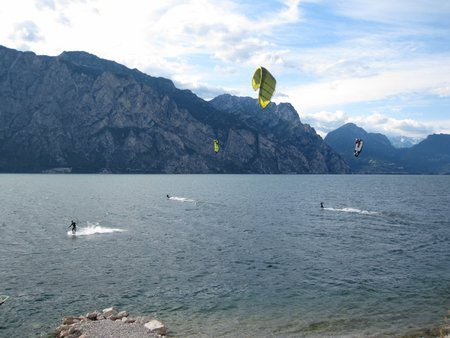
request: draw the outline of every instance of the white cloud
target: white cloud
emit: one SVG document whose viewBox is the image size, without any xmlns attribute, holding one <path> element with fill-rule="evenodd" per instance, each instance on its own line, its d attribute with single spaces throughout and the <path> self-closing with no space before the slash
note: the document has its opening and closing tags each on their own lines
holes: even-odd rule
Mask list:
<svg viewBox="0 0 450 338">
<path fill-rule="evenodd" d="M 284 88 L 284 92 L 288 94 L 294 105 L 306 111 L 324 108 L 336 108 L 348 104 L 381 100 L 407 93 L 415 93 L 419 96 L 426 94 L 432 94 L 440 90 L 441 94 L 445 92 L 445 87 L 448 82 L 448 74 L 450 74 L 450 59 L 446 56 L 423 59 L 410 60 L 402 62 L 395 62 L 373 75 L 364 77 L 347 77 L 326 79 L 322 81 L 289 88 Z"/>
<path fill-rule="evenodd" d="M 369 132 L 378 132 L 389 135 L 395 135 L 413 137 L 424 137 L 435 132 L 432 126 L 427 123 L 411 119 L 398 119 L 390 117 L 380 113 L 375 113 L 368 116 L 360 116 L 352 118 L 353 122 Z"/>
<path fill-rule="evenodd" d="M 305 114 L 300 112 L 300 117 L 304 123 L 311 124 L 323 138 L 327 133 L 336 129 L 349 122 L 354 123 L 368 132 L 377 132 L 391 136 L 402 136 L 423 138 L 434 133 L 443 133 L 450 134 L 450 119 L 438 121 L 420 121 L 412 119 L 397 119 L 381 113 L 373 113 L 367 116 L 362 115 L 349 117 L 345 112 L 339 110 L 334 112 L 326 111 L 321 111 L 314 113 Z"/>
<path fill-rule="evenodd" d="M 55 10 L 56 6 L 55 7 L 55 2 L 52 0 L 37 0 L 36 3 L 36 7 L 39 9 L 48 9 Z"/>
<path fill-rule="evenodd" d="M 38 42 L 44 40 L 43 36 L 39 33 L 39 28 L 31 19 L 26 21 L 22 22 L 16 24 L 12 33 L 10 37 L 15 40 L 20 41 L 20 43 Z"/>
<path fill-rule="evenodd" d="M 368 0 L 355 0 L 337 1 L 329 0 L 325 2 L 339 14 L 359 20 L 373 21 L 394 26 L 406 26 L 421 25 L 425 23 L 435 23 L 443 20 L 447 20 L 450 13 L 450 3 L 446 1 L 434 0 L 417 0 L 413 1 L 407 0 L 398 0 L 394 1 L 388 0 L 380 0 L 376 1 Z"/>
<path fill-rule="evenodd" d="M 442 86 L 435 88 L 434 93 L 438 95 L 440 97 L 450 97 L 450 83 L 446 82 L 447 83 L 443 83 Z"/>
<path fill-rule="evenodd" d="M 313 126 L 317 133 L 323 137 L 329 132 L 334 130 L 341 126 L 349 121 L 349 119 L 347 115 L 344 111 L 340 110 L 333 112 L 323 110 L 313 113 L 299 112 L 300 118 L 303 123 L 307 123 Z"/>
</svg>

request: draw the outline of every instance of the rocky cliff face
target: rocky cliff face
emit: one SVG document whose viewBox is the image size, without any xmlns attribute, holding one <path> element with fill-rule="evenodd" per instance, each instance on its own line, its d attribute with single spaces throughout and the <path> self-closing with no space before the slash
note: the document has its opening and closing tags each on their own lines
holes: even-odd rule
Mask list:
<svg viewBox="0 0 450 338">
<path fill-rule="evenodd" d="M 271 109 L 256 115 L 254 110 L 244 108 L 244 103 L 254 107 L 257 100 L 229 97 L 219 97 L 210 104 L 187 90 L 179 90 L 167 79 L 153 77 L 83 52 L 65 52 L 57 57 L 38 56 L 30 52 L 23 53 L 0 46 L 0 172 L 40 172 L 55 168 L 67 168 L 73 172 L 199 173 L 344 173 L 349 169 L 338 155 L 321 140 L 309 126 L 302 125 L 291 105 L 271 105 Z M 224 148 L 217 154 L 213 153 L 212 142 L 217 137 Z M 239 113 L 226 108 L 238 101 L 244 102 Z"/>
<path fill-rule="evenodd" d="M 270 168 L 270 172 L 309 173 L 349 173 L 348 167 L 338 155 L 327 145 L 323 141 L 309 125 L 302 124 L 296 111 L 290 104 L 284 103 L 278 105 L 271 103 L 266 109 L 261 109 L 256 100 L 249 98 L 236 97 L 229 95 L 222 95 L 210 101 L 214 107 L 229 115 L 239 117 L 246 131 L 246 137 L 250 146 L 247 150 L 246 161 L 251 161 L 254 167 L 261 168 Z M 228 149 L 239 148 L 240 144 L 232 144 L 234 139 L 224 136 L 224 154 Z"/>
</svg>

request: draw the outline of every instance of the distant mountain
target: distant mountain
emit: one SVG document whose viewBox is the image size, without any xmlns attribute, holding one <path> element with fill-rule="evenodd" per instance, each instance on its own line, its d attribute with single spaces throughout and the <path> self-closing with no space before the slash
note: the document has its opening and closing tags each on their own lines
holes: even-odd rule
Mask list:
<svg viewBox="0 0 450 338">
<path fill-rule="evenodd" d="M 429 136 L 424 140 L 406 151 L 402 159 L 402 163 L 409 172 L 427 173 L 450 174 L 450 135 L 444 134 L 434 134 Z"/>
<path fill-rule="evenodd" d="M 423 138 L 415 138 L 403 136 L 392 136 L 388 137 L 391 143 L 394 147 L 399 149 L 402 148 L 409 148 L 413 146 L 423 140 Z"/>
<path fill-rule="evenodd" d="M 21 52 L 0 46 L 0 172 L 102 172 L 125 173 L 348 173 L 350 168 L 337 153 L 324 143 L 311 127 L 302 124 L 294 108 L 288 104 L 271 105 L 265 110 L 259 109 L 254 99 L 221 96 L 208 103 L 187 90 L 178 90 L 170 80 L 150 76 L 111 61 L 105 60 L 84 52 L 65 52 L 56 57 L 38 56 L 31 52 Z M 213 151 L 213 138 L 218 138 L 223 149 L 217 155 Z"/>
<path fill-rule="evenodd" d="M 348 123 L 333 131 L 327 134 L 324 141 L 340 154 L 350 166 L 354 172 L 363 173 L 375 173 L 400 172 L 403 170 L 397 162 L 398 151 L 392 145 L 385 135 L 377 133 L 368 133 L 363 129 L 352 123 Z M 363 150 L 360 156 L 356 158 L 353 153 L 356 138 L 360 138 L 364 140 Z"/>
<path fill-rule="evenodd" d="M 329 133 L 325 138 L 325 142 L 340 154 L 350 166 L 353 172 L 358 173 L 403 173 L 426 174 L 450 174 L 450 135 L 432 135 L 423 141 L 409 148 L 395 149 L 389 141 L 386 136 L 376 133 L 368 133 L 363 129 L 352 123 L 349 123 Z M 364 146 L 361 155 L 357 158 L 354 157 L 353 152 L 356 137 L 364 139 Z"/>
</svg>

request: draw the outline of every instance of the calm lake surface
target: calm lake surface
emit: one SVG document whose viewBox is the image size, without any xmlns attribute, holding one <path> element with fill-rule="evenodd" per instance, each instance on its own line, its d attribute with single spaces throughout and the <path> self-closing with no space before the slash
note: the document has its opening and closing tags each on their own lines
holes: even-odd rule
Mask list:
<svg viewBox="0 0 450 338">
<path fill-rule="evenodd" d="M 450 176 L 266 175 L 18 175 L 2 174 L 0 178 L 0 294 L 11 296 L 0 308 L 0 337 L 28 337 L 45 336 L 57 326 L 64 315 L 78 315 L 112 306 L 128 311 L 133 315 L 153 315 L 169 327 L 171 335 L 181 337 L 250 337 L 399 336 L 411 331 L 438 326 L 450 308 Z M 71 236 L 67 230 L 72 218 L 78 222 L 78 236 Z"/>
</svg>

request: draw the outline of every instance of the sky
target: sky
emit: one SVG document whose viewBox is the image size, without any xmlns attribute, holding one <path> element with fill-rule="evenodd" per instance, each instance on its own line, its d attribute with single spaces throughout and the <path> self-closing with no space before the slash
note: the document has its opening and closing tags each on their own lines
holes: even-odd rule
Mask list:
<svg viewBox="0 0 450 338">
<path fill-rule="evenodd" d="M 434 133 L 450 133 L 450 1 L 442 0 L 268 0 L 262 1 L 230 0 L 3 0 L 0 15 L 0 45 L 24 51 L 32 51 L 39 55 L 57 56 L 64 51 L 85 51 L 139 70 L 152 76 L 170 78 L 179 89 L 189 89 L 206 101 L 225 93 L 240 96 L 258 97 L 251 87 L 251 79 L 256 68 L 263 65 L 277 78 L 277 89 L 272 101 L 292 103 L 302 122 L 310 124 L 322 136 L 350 121 L 370 132 L 378 132 L 390 136 L 403 136 L 421 138 Z"/>
</svg>

